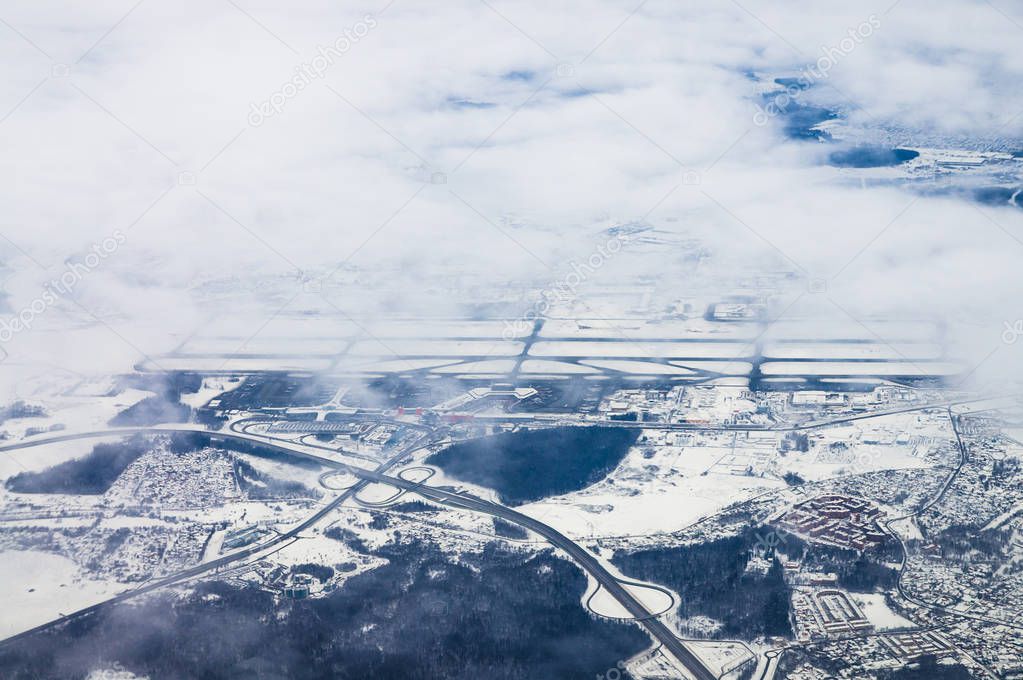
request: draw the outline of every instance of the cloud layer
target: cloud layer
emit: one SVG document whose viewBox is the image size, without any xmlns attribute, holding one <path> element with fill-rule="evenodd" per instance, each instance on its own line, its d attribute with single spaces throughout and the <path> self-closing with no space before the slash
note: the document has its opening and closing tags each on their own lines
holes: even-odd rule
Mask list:
<svg viewBox="0 0 1023 680">
<path fill-rule="evenodd" d="M 843 110 L 855 125 L 916 130 L 932 138 L 1016 138 L 1023 137 L 1022 12 L 987 2 L 870 2 L 843 9 L 790 2 L 558 2 L 542 8 L 523 2 L 464 0 L 429 6 L 400 0 L 339 8 L 333 3 L 251 1 L 143 3 L 6 3 L 0 45 L 9 66 L 0 85 L 4 150 L 2 249 L 10 314 L 26 308 L 71 265 L 119 229 L 127 239 L 9 346 L 6 367 L 46 361 L 78 370 L 123 370 L 141 355 L 167 351 L 214 313 L 236 317 L 239 335 L 255 334 L 271 313 L 300 310 L 304 299 L 280 292 L 339 267 L 393 272 L 393 285 L 376 299 L 333 299 L 349 315 L 392 309 L 436 282 L 460 275 L 497 285 L 549 280 L 569 259 L 585 257 L 608 226 L 640 222 L 706 243 L 722 273 L 790 268 L 802 277 L 826 278 L 835 304 L 861 320 L 889 314 L 948 318 L 977 362 L 997 348 L 1003 323 L 1020 317 L 1021 215 L 946 198 L 919 198 L 901 189 L 849 184 L 838 171 L 822 166 L 819 145 L 788 140 L 777 125 L 755 126 L 758 85 L 749 77 L 797 71 L 833 49 L 873 15 L 879 28 L 843 56 L 814 94 Z M 663 291 L 690 285 L 675 266 L 678 253 L 667 248 L 601 271 L 609 284 L 655 274 Z M 281 281 L 280 286 L 237 284 L 226 304 L 210 299 L 221 282 Z"/>
</svg>

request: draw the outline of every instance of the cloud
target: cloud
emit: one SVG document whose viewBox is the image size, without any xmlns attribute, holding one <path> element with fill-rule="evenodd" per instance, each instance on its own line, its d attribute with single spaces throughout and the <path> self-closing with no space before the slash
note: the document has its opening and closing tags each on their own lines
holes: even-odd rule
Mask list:
<svg viewBox="0 0 1023 680">
<path fill-rule="evenodd" d="M 754 126 L 757 87 L 746 73 L 773 74 L 803 69 L 874 14 L 881 26 L 837 64 L 812 95 L 846 110 L 852 123 L 941 137 L 1004 138 L 1023 134 L 1019 27 L 984 2 L 868 3 L 840 9 L 789 2 L 599 3 L 452 2 L 428 7 L 398 1 L 340 7 L 329 3 L 240 2 L 7 4 L 0 44 L 9 67 L 0 86 L 3 148 L 3 256 L 12 311 L 30 302 L 66 259 L 121 229 L 128 241 L 47 319 L 54 329 L 9 347 L 14 363 L 47 357 L 76 370 L 95 370 L 93 355 L 64 352 L 63 328 L 86 328 L 105 371 L 172 348 L 211 315 L 234 320 L 239 335 L 257 332 L 268 316 L 309 306 L 301 281 L 344 266 L 357 268 L 380 285 L 333 301 L 348 313 L 457 309 L 450 288 L 459 276 L 491 286 L 540 287 L 573 257 L 584 256 L 610 225 L 644 221 L 677 238 L 697 238 L 710 247 L 715 276 L 791 267 L 810 276 L 830 277 L 863 248 L 833 284 L 833 295 L 863 318 L 908 313 L 963 319 L 994 329 L 1017 316 L 1020 216 L 1007 209 L 978 208 L 950 198 L 919 197 L 893 187 L 850 185 L 842 174 L 821 165 L 816 145 L 786 139 L 778 125 Z M 679 253 L 668 247 L 617 260 L 600 274 L 609 284 L 655 274 L 663 291 L 687 289 L 676 267 Z M 294 92 L 285 87 L 341 38 L 349 41 L 329 65 Z M 281 109 L 253 127 L 249 113 L 281 92 Z M 353 40 L 353 29 L 369 15 L 374 27 Z"/>
</svg>

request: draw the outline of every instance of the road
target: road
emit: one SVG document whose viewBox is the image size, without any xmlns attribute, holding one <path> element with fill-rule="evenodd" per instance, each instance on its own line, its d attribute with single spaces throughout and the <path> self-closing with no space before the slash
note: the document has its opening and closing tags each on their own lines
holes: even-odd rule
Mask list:
<svg viewBox="0 0 1023 680">
<path fill-rule="evenodd" d="M 275 539 L 276 543 L 293 538 L 339 506 L 353 492 L 370 482 L 378 482 L 412 492 L 446 506 L 461 508 L 497 517 L 525 528 L 545 538 L 550 544 L 566 553 L 624 607 L 661 645 L 663 650 L 674 657 L 695 680 L 716 680 L 716 676 L 669 628 L 658 619 L 609 572 L 594 555 L 552 527 L 507 507 L 467 494 L 431 487 L 386 474 L 386 469 L 369 470 L 344 463 L 332 458 L 307 451 L 290 442 L 234 431 L 205 433 L 217 438 L 259 444 L 288 455 L 303 457 L 359 477 L 361 481 L 300 525 Z M 0 642 L 5 643 L 89 614 L 103 607 L 194 577 L 265 550 L 268 544 L 258 546 L 186 570 L 53 621 Z M 59 441 L 138 433 L 162 434 L 167 433 L 196 433 L 193 429 L 166 427 L 131 428 L 67 435 L 1 447 L 0 452 L 12 451 Z M 392 466 L 409 452 L 404 451 L 380 466 Z"/>
<path fill-rule="evenodd" d="M 216 559 L 180 571 L 166 577 L 149 582 L 137 589 L 120 594 L 102 602 L 76 611 L 57 619 L 25 631 L 0 641 L 1 645 L 26 637 L 74 619 L 80 618 L 95 612 L 102 608 L 166 587 L 186 581 L 234 563 L 248 559 L 298 537 L 302 532 L 313 526 L 368 484 L 369 480 L 362 479 L 305 520 L 285 533 L 278 534 L 266 541 Z M 0 447 L 0 453 L 48 443 L 123 434 L 154 432 L 151 428 L 131 428 L 104 432 L 95 432 L 67 435 L 51 438 L 43 442 L 36 442 Z M 418 447 L 424 437 L 419 437 L 376 468 L 378 472 L 385 472 Z M 202 432 L 195 430 L 176 430 L 160 429 L 159 432 Z"/>
<path fill-rule="evenodd" d="M 650 430 L 724 432 L 791 432 L 808 430 L 874 418 L 937 409 L 945 409 L 955 406 L 991 401 L 991 397 L 951 401 L 933 402 L 891 409 L 864 412 L 835 418 L 788 425 L 769 426 L 765 425 L 711 425 L 700 423 L 643 422 L 611 420 L 582 420 L 577 424 L 607 427 L 615 427 Z M 533 414 L 531 418 L 518 418 L 513 421 L 502 415 L 474 415 L 474 420 L 482 422 L 508 422 L 509 424 L 527 422 L 541 422 L 557 424 L 568 424 L 563 414 Z"/>
<path fill-rule="evenodd" d="M 997 625 L 1023 630 L 1023 625 L 990 617 L 936 605 L 909 594 L 904 588 L 904 579 L 908 570 L 909 549 L 901 533 L 894 528 L 895 523 L 919 516 L 943 500 L 951 487 L 969 461 L 969 453 L 959 428 L 959 416 L 954 415 L 949 407 L 948 412 L 960 456 L 956 467 L 951 470 L 935 497 L 917 509 L 912 514 L 894 518 L 884 522 L 889 534 L 900 544 L 903 557 L 896 586 L 899 593 L 906 600 L 921 607 L 940 613 Z"/>
</svg>

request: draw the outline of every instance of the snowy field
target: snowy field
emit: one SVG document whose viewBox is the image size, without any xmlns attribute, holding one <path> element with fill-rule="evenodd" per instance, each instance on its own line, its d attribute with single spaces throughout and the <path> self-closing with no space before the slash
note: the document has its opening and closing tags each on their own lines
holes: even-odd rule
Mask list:
<svg viewBox="0 0 1023 680">
<path fill-rule="evenodd" d="M 610 554 L 606 555 L 602 553 L 594 556 L 607 571 L 620 581 L 624 587 L 652 613 L 657 614 L 668 611 L 680 601 L 679 597 L 662 586 L 625 577 L 610 561 Z M 612 618 L 627 619 L 635 618 L 590 575 L 587 572 L 587 586 L 581 601 L 583 606 L 596 614 Z"/>
<path fill-rule="evenodd" d="M 776 321 L 770 325 L 764 336 L 766 340 L 801 340 L 810 341 L 833 340 L 845 340 L 877 342 L 879 338 L 888 343 L 907 342 L 929 342 L 938 337 L 939 331 L 937 324 L 932 321 L 886 321 L 868 320 L 863 323 L 850 322 L 827 322 L 805 319 L 806 320 Z"/>
<path fill-rule="evenodd" d="M 860 593 L 849 593 L 849 597 L 861 610 L 866 618 L 880 631 L 885 631 L 904 628 L 915 628 L 916 624 L 894 612 L 885 602 L 885 597 L 883 593 L 868 594 Z"/>
<path fill-rule="evenodd" d="M 46 430 L 52 427 L 62 426 L 62 431 L 33 435 L 38 436 L 60 435 L 64 432 L 87 432 L 107 429 L 109 421 L 120 412 L 148 397 L 153 396 L 152 392 L 130 388 L 118 391 L 115 383 L 104 381 L 97 383 L 87 381 L 69 385 L 50 384 L 45 387 L 40 385 L 35 390 L 26 385 L 21 398 L 31 404 L 44 403 L 47 413 L 44 417 L 13 418 L 3 421 L 0 430 L 8 435 L 7 444 L 13 444 L 29 435 L 30 430 Z M 45 393 L 45 389 L 55 389 L 50 393 Z"/>
<path fill-rule="evenodd" d="M 92 451 L 94 446 L 100 443 L 109 443 L 119 441 L 124 437 L 116 436 L 61 442 L 42 445 L 20 450 L 0 453 L 0 480 L 5 480 L 12 476 L 22 472 L 37 472 L 70 460 L 84 457 Z M 0 488 L 0 495 L 6 493 Z"/>
<path fill-rule="evenodd" d="M 924 362 L 888 361 L 859 363 L 851 362 L 796 362 L 774 361 L 765 363 L 760 367 L 764 375 L 775 376 L 903 376 L 926 377 L 957 375 L 965 369 L 962 365 L 954 362 Z"/>
<path fill-rule="evenodd" d="M 515 364 L 515 360 L 493 360 L 487 361 L 464 362 L 436 368 L 431 371 L 432 373 L 451 374 L 458 374 L 469 373 L 495 375 L 503 375 L 511 372 L 514 368 Z"/>
<path fill-rule="evenodd" d="M 74 562 L 62 556 L 36 551 L 0 551 L 0 571 L 5 577 L 0 586 L 0 597 L 5 604 L 0 609 L 0 639 L 45 623 L 60 616 L 105 600 L 127 589 L 126 585 L 95 580 L 85 576 Z"/>
<path fill-rule="evenodd" d="M 474 321 L 464 320 L 444 321 L 422 320 L 386 320 L 382 321 L 367 321 L 362 324 L 367 336 L 374 338 L 447 338 L 510 339 L 528 337 L 532 331 L 531 325 L 525 324 L 507 324 L 503 321 L 497 320 Z"/>
<path fill-rule="evenodd" d="M 413 356 L 450 356 L 456 358 L 467 356 L 491 356 L 495 357 L 514 356 L 520 355 L 525 344 L 515 341 L 495 340 L 452 340 L 406 339 L 399 338 L 392 340 L 364 340 L 355 343 L 349 351 L 350 356 L 396 356 L 400 357 Z"/>
<path fill-rule="evenodd" d="M 924 360 L 937 359 L 942 356 L 942 349 L 939 345 L 930 343 L 903 343 L 890 345 L 881 343 L 775 343 L 764 346 L 763 357 L 773 359 L 794 359 L 805 358 L 843 360 L 865 359 L 894 361 L 901 360 Z"/>
<path fill-rule="evenodd" d="M 226 371 L 239 372 L 277 371 L 317 372 L 327 369 L 331 363 L 329 359 L 323 358 L 292 356 L 284 358 L 263 358 L 240 356 L 226 357 L 160 356 L 158 366 L 149 361 L 143 362 L 147 370 L 211 372 L 222 372 Z"/>
<path fill-rule="evenodd" d="M 553 526 L 570 537 L 582 539 L 590 537 L 644 535 L 676 531 L 731 504 L 774 489 L 785 488 L 785 483 L 776 479 L 718 474 L 702 474 L 706 467 L 719 459 L 722 452 L 718 450 L 692 453 L 687 449 L 678 456 L 691 458 L 686 464 L 649 473 L 643 469 L 650 462 L 643 458 L 640 448 L 635 448 L 607 480 L 577 492 L 524 505 L 519 510 L 530 516 Z"/>
<path fill-rule="evenodd" d="M 193 338 L 175 353 L 198 355 L 203 354 L 251 355 L 266 354 L 327 356 L 339 354 L 348 346 L 348 342 L 340 339 L 318 338 L 303 338 L 271 337 L 262 334 L 251 338 L 233 338 L 215 337 Z"/>
<path fill-rule="evenodd" d="M 439 367 L 451 364 L 456 359 L 396 359 L 392 358 L 386 359 L 359 357 L 342 357 L 334 365 L 332 369 L 335 372 L 391 372 L 414 371 Z"/>
<path fill-rule="evenodd" d="M 286 338 L 291 340 L 310 339 L 324 339 L 337 340 L 357 336 L 363 332 L 359 325 L 349 320 L 322 315 L 312 317 L 305 315 L 298 318 L 282 314 L 271 319 L 260 329 L 257 337 L 270 338 Z M 207 338 L 223 338 L 241 343 L 254 332 L 256 328 L 239 329 L 237 323 L 229 317 L 214 319 L 204 324 L 202 333 L 196 337 Z"/>
<path fill-rule="evenodd" d="M 689 369 L 671 365 L 648 362 L 621 360 L 587 360 L 580 363 L 597 368 L 639 375 L 695 375 L 694 371 Z"/>
<path fill-rule="evenodd" d="M 613 357 L 642 358 L 688 358 L 711 359 L 739 359 L 749 356 L 752 352 L 752 346 L 744 343 L 698 342 L 634 342 L 626 340 L 605 342 L 581 341 L 572 342 L 560 341 L 538 341 L 530 348 L 530 355 L 536 357 L 563 356 L 590 358 Z"/>
<path fill-rule="evenodd" d="M 600 375 L 601 371 L 591 366 L 586 366 L 569 362 L 564 362 L 549 360 L 531 360 L 522 361 L 521 371 L 528 374 L 553 375 Z"/>
</svg>

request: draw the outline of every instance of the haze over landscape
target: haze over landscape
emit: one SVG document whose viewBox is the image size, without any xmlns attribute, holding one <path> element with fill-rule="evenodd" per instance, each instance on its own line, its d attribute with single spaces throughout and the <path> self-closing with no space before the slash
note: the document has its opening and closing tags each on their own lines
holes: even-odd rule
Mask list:
<svg viewBox="0 0 1023 680">
<path fill-rule="evenodd" d="M 1023 6 L 1006 0 L 889 0 L 844 6 L 752 0 L 523 3 L 513 0 L 372 3 L 110 0 L 40 4 L 10 0 L 0 5 L 0 139 L 5 150 L 0 195 L 0 571 L 8 611 L 0 616 L 0 676 L 20 678 L 449 677 L 822 678 L 1017 677 L 1023 672 L 1020 562 L 1023 345 Z"/>
</svg>

